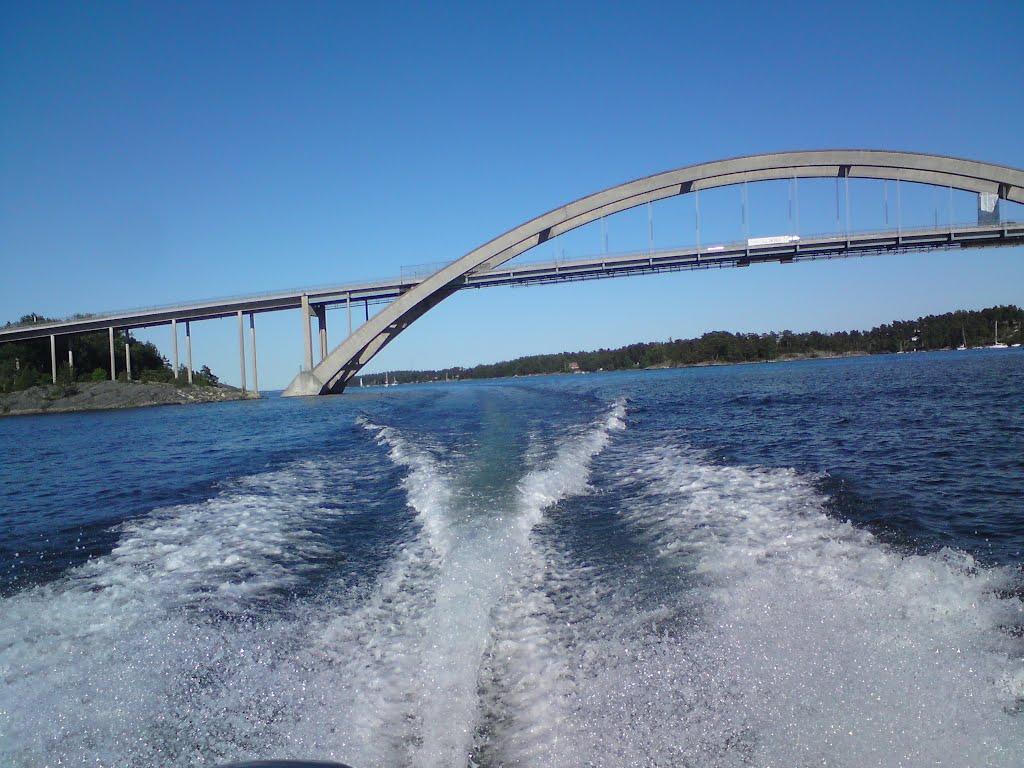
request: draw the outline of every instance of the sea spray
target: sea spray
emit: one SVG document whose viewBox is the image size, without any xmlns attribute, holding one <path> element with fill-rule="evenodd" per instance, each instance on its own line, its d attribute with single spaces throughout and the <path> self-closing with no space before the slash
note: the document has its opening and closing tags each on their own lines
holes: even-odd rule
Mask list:
<svg viewBox="0 0 1024 768">
<path fill-rule="evenodd" d="M 902 554 L 876 541 L 869 533 L 825 514 L 825 502 L 810 480 L 792 471 L 717 465 L 700 452 L 674 446 L 653 447 L 622 474 L 634 501 L 622 514 L 648 536 L 657 555 L 698 575 L 704 625 L 675 650 L 685 662 L 708 673 L 701 696 L 710 696 L 711 721 L 726 719 L 745 725 L 744 750 L 757 762 L 768 764 L 942 764 L 955 754 L 960 765 L 1011 765 L 1024 751 L 1024 731 L 1012 709 L 1021 698 L 1022 641 L 1004 629 L 1024 624 L 1022 600 L 1003 591 L 1014 579 L 1011 569 L 980 567 L 970 556 L 947 549 L 931 555 Z M 715 701 L 716 691 L 730 691 L 728 698 Z"/>
<path fill-rule="evenodd" d="M 374 433 L 394 461 L 409 470 L 403 483 L 411 510 L 423 525 L 424 536 L 406 544 L 368 601 L 326 624 L 316 654 L 319 659 L 330 658 L 344 673 L 334 678 L 342 695 L 331 698 L 344 725 L 340 738 L 354 750 L 347 759 L 366 766 L 396 764 L 439 766 L 464 764 L 472 749 L 481 709 L 479 694 L 481 666 L 494 639 L 494 613 L 506 596 L 514 576 L 535 564 L 530 534 L 546 508 L 571 494 L 585 492 L 589 461 L 607 445 L 610 433 L 624 427 L 624 403 L 616 403 L 594 423 L 567 431 L 552 458 L 520 480 L 511 509 L 455 509 L 452 503 L 472 504 L 473 496 L 458 492 L 459 478 L 441 466 L 430 450 L 396 429 L 364 421 L 363 426 Z M 325 747 L 330 739 L 322 738 L 318 742 Z M 345 704 L 347 696 L 358 703 Z"/>
<path fill-rule="evenodd" d="M 0 630 L 0 763 L 12 766 L 71 765 L 183 765 L 197 749 L 210 756 L 233 754 L 263 740 L 260 731 L 274 701 L 259 704 L 259 688 L 237 684 L 275 656 L 273 632 L 252 617 L 272 614 L 299 579 L 321 566 L 326 546 L 317 529 L 328 519 L 346 512 L 324 502 L 321 479 L 335 470 L 317 462 L 301 461 L 280 470 L 231 482 L 206 502 L 165 508 L 121 526 L 120 540 L 109 554 L 70 570 L 63 579 L 2 599 Z M 215 714 L 218 697 L 237 714 L 228 718 Z"/>
<path fill-rule="evenodd" d="M 21 530 L 48 535 L 84 520 L 121 522 L 100 537 L 99 580 L 73 565 L 46 570 L 16 563 L 28 584 L 0 602 L 0 762 L 13 765 L 187 766 L 251 759 L 333 759 L 356 766 L 467 765 L 494 766 L 912 764 L 1018 764 L 1022 691 L 1019 571 L 986 562 L 1019 563 L 1019 429 L 1006 398 L 1018 390 L 1019 368 L 970 357 L 877 360 L 656 372 L 403 389 L 400 395 L 319 400 L 314 418 L 305 403 L 265 401 L 273 420 L 243 425 L 207 416 L 226 435 L 209 435 L 187 464 L 133 463 L 134 452 L 111 444 L 100 459 L 68 462 L 59 502 L 36 487 L 18 488 Z M 110 510 L 117 493 L 85 493 L 112 461 L 141 499 L 153 488 L 153 508 Z M 267 472 L 264 448 L 221 471 L 225 443 L 274 445 L 281 472 Z M 896 531 L 902 548 L 889 547 L 864 529 L 878 520 Z M 181 466 L 223 483 L 206 490 L 201 479 L 179 495 Z M 605 427 L 616 419 L 621 395 L 629 395 L 629 430 Z M 357 410 L 388 431 L 352 425 Z M 159 434 L 161 420 L 133 413 Z M 18 455 L 42 456 L 29 439 Z M 954 446 L 948 425 L 964 423 Z M 76 450 L 70 433 L 60 450 Z"/>
</svg>

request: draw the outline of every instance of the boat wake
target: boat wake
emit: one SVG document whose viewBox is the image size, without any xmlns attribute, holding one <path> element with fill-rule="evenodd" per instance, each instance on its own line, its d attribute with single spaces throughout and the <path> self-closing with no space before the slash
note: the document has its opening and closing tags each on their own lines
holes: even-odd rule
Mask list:
<svg viewBox="0 0 1024 768">
<path fill-rule="evenodd" d="M 412 430 L 362 417 L 356 424 L 361 459 L 306 461 L 230 483 L 207 502 L 171 507 L 124 525 L 114 551 L 66 573 L 62 579 L 0 600 L 0 761 L 5 765 L 187 766 L 272 758 L 335 760 L 361 768 L 401 766 L 844 765 L 957 764 L 1012 766 L 1024 752 L 1023 610 L 1011 569 L 982 567 L 960 552 L 905 555 L 826 513 L 827 503 L 811 479 L 792 471 L 723 465 L 664 432 L 647 443 L 628 430 L 626 402 L 618 401 L 558 432 L 531 431 L 521 463 L 496 466 L 502 451 L 448 450 Z M 347 560 L 376 564 L 344 569 Z"/>
</svg>

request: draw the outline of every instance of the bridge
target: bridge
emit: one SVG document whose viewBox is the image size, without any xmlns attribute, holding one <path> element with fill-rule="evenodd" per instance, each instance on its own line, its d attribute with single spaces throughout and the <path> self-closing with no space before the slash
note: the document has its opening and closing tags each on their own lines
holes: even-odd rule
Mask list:
<svg viewBox="0 0 1024 768">
<path fill-rule="evenodd" d="M 595 279 L 669 271 L 749 266 L 766 262 L 786 263 L 849 256 L 1024 244 L 1024 224 L 994 220 L 976 224 L 889 231 L 802 237 L 749 238 L 741 242 L 701 246 L 690 247 L 597 256 L 504 266 L 524 252 L 584 224 L 661 199 L 750 182 L 831 177 L 839 179 L 864 178 L 909 182 L 976 193 L 990 205 L 1000 199 L 1024 204 L 1024 170 L 943 156 L 872 150 L 823 150 L 751 156 L 691 166 L 629 182 L 581 199 L 522 224 L 435 271 L 383 280 L 187 303 L 0 328 L 0 343 L 50 337 L 53 380 L 57 377 L 56 336 L 107 331 L 110 338 L 110 377 L 115 378 L 114 330 L 171 325 L 174 371 L 179 371 L 177 323 L 184 323 L 188 374 L 191 382 L 191 322 L 234 316 L 238 317 L 241 385 L 246 389 L 245 314 L 251 335 L 253 388 L 257 390 L 255 314 L 297 309 L 301 312 L 305 351 L 304 368 L 284 393 L 288 396 L 340 393 L 362 367 L 420 316 L 457 291 L 475 288 Z M 348 318 L 348 336 L 330 352 L 327 343 L 326 308 L 344 304 Z M 319 362 L 314 366 L 310 319 L 318 318 Z M 364 323 L 353 331 L 352 310 L 363 304 Z M 384 303 L 382 311 L 370 316 L 369 305 Z M 130 377 L 130 353 L 126 350 L 126 366 Z"/>
</svg>

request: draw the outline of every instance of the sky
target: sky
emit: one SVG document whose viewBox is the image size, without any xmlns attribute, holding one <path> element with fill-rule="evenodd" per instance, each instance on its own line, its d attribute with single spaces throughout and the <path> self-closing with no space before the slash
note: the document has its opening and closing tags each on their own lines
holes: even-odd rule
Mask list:
<svg viewBox="0 0 1024 768">
<path fill-rule="evenodd" d="M 0 324 L 33 312 L 51 317 L 392 277 L 411 266 L 450 262 L 523 221 L 606 187 L 686 165 L 761 152 L 833 148 L 893 149 L 950 155 L 1023 168 L 1024 4 L 1015 2 L 793 3 L 539 3 L 0 2 Z M 469 366 L 531 354 L 613 347 L 640 341 L 695 337 L 709 330 L 748 332 L 864 329 L 899 318 L 1024 301 L 1024 248 L 1003 248 L 659 275 L 551 286 L 461 291 L 422 318 L 371 362 L 366 371 Z M 691 244 L 695 239 L 693 200 L 680 198 L 646 210 L 625 213 L 553 241 L 521 258 L 535 260 Z M 793 231 L 786 184 L 751 185 L 745 226 L 737 187 L 701 198 L 702 243 Z M 257 315 L 260 387 L 285 388 L 302 362 L 301 318 L 297 311 Z M 228 383 L 239 383 L 237 322 L 231 319 L 193 324 L 194 368 L 207 364 Z M 976 211 L 970 194 L 905 190 L 905 222 L 969 221 Z M 801 233 L 836 231 L 834 182 L 800 184 Z M 889 186 L 861 181 L 850 185 L 851 229 L 879 228 Z M 344 310 L 328 312 L 330 344 L 340 343 L 347 330 Z M 167 326 L 134 333 L 172 354 Z M 1004 205 L 1003 218 L 1023 218 L 1020 206 Z"/>
</svg>

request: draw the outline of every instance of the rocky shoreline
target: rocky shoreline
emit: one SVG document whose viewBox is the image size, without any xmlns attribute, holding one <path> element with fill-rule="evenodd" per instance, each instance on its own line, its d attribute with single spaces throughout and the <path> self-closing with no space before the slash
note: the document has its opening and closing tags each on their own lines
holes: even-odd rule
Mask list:
<svg viewBox="0 0 1024 768">
<path fill-rule="evenodd" d="M 259 399 L 259 394 L 225 386 L 177 386 L 167 383 L 144 383 L 105 381 L 101 382 L 79 382 L 74 384 L 38 386 L 24 390 L 0 395 L 0 416 L 31 415 L 144 407 L 160 405 L 178 405 L 250 399 Z"/>
</svg>

